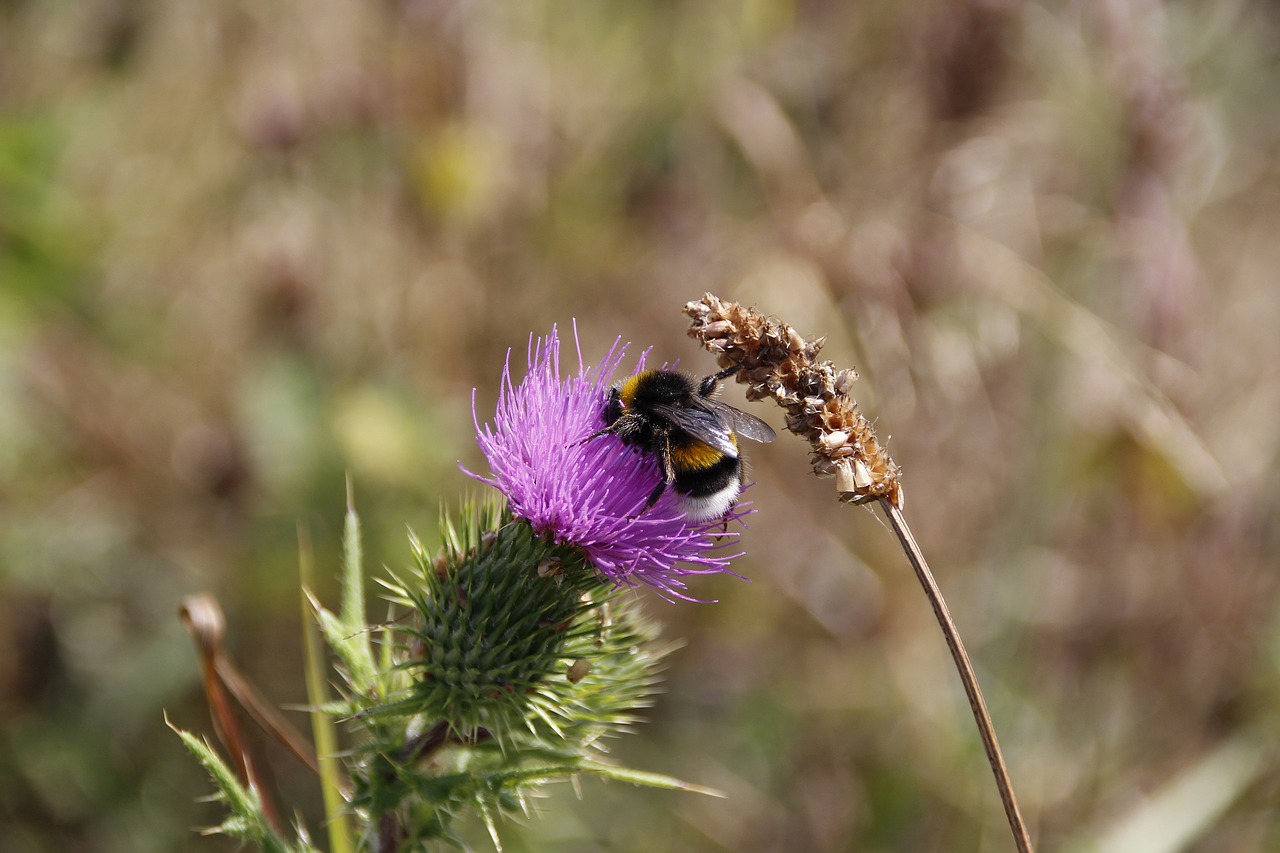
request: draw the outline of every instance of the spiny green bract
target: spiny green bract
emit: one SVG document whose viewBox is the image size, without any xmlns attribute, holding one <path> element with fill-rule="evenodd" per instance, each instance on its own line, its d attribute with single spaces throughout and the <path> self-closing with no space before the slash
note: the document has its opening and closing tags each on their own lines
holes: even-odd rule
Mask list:
<svg viewBox="0 0 1280 853">
<path fill-rule="evenodd" d="M 629 729 L 637 709 L 647 706 L 666 648 L 655 647 L 656 629 L 575 551 L 537 536 L 526 522 L 513 518 L 503 505 L 468 505 L 457 520 L 442 518 L 443 549 L 432 558 L 414 538 L 415 567 L 387 585 L 393 601 L 411 610 L 393 624 L 398 637 L 394 681 L 399 687 L 387 701 L 358 711 L 374 741 L 366 746 L 363 772 L 357 774 L 356 808 L 373 815 L 398 812 L 404 842 L 452 838 L 452 817 L 468 811 L 479 814 L 494 833 L 496 815 L 524 808 L 525 795 L 544 782 L 581 773 L 610 773 L 600 761 L 599 738 Z"/>
<path fill-rule="evenodd" d="M 563 736 L 584 726 L 623 727 L 654 681 L 653 667 L 660 655 L 637 653 L 656 633 L 633 609 L 617 600 L 617 590 L 599 578 L 580 553 L 537 536 L 526 523 L 488 505 L 465 508 L 459 523 L 443 522 L 445 546 L 434 559 L 415 546 L 416 566 L 410 579 L 392 584 L 395 599 L 415 612 L 400 629 L 405 641 L 398 668 L 411 679 L 408 687 L 389 702 L 368 712 L 377 715 L 404 715 L 447 723 L 455 736 L 472 737 L 478 732 L 504 745 L 521 733 Z"/>
</svg>

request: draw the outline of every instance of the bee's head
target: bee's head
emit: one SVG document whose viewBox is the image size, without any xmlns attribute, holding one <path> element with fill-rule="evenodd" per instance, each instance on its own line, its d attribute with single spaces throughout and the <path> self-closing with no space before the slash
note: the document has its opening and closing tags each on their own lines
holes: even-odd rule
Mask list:
<svg viewBox="0 0 1280 853">
<path fill-rule="evenodd" d="M 619 389 L 615 387 L 610 390 L 604 416 L 606 425 L 613 425 L 622 415 L 624 407 Z"/>
</svg>

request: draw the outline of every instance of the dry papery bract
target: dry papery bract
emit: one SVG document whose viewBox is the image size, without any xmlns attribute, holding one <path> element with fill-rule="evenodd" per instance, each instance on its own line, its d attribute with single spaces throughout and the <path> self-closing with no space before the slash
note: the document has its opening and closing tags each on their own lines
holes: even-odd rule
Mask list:
<svg viewBox="0 0 1280 853">
<path fill-rule="evenodd" d="M 689 334 L 716 356 L 722 368 L 737 367 L 736 380 L 746 384 L 748 400 L 773 399 L 787 411 L 787 429 L 809 440 L 812 448 L 811 460 L 815 474 L 834 477 L 840 501 L 863 503 L 883 498 L 899 508 L 903 501 L 899 468 L 877 440 L 872 426 L 859 409 L 850 391 L 859 374 L 854 369 L 838 369 L 829 361 L 816 359 L 824 338 L 806 341 L 792 326 L 706 292 L 701 300 L 688 303 L 683 310 L 693 320 Z"/>
</svg>

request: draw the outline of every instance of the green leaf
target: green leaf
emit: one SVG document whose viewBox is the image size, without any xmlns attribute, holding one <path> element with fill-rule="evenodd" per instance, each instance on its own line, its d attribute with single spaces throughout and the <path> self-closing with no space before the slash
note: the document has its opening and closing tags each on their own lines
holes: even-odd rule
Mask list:
<svg viewBox="0 0 1280 853">
<path fill-rule="evenodd" d="M 166 718 L 165 722 L 181 739 L 210 775 L 218 789 L 217 798 L 226 804 L 230 812 L 229 817 L 213 830 L 254 844 L 264 853 L 317 853 L 308 845 L 302 844 L 294 845 L 279 836 L 271 827 L 263 810 L 259 793 L 254 789 L 243 785 L 232 770 L 227 766 L 206 741 L 175 727 Z"/>
<path fill-rule="evenodd" d="M 666 775 L 620 767 L 598 762 L 584 761 L 580 770 L 594 775 L 640 786 L 691 792 L 721 798 L 727 797 L 724 793 L 714 789 L 689 783 Z"/>
<path fill-rule="evenodd" d="M 344 549 L 342 599 L 339 621 L 342 628 L 344 652 L 343 657 L 358 690 L 372 687 L 376 679 L 376 671 L 366 619 L 361 531 L 359 518 L 355 508 L 352 482 L 348 476 L 347 484 L 348 502 L 344 525 L 343 545 Z"/>
</svg>

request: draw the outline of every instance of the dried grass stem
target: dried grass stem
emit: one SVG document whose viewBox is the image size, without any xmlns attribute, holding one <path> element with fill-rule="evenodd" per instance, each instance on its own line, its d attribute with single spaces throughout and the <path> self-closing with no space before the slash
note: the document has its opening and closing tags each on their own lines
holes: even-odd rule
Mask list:
<svg viewBox="0 0 1280 853">
<path fill-rule="evenodd" d="M 1002 804 L 1019 853 L 1033 853 L 1034 849 L 1021 814 L 1012 784 L 984 698 L 966 650 L 940 590 L 900 508 L 885 500 L 880 500 L 880 504 L 929 600 L 960 677 L 980 735 L 988 761 L 993 772 Z"/>
<path fill-rule="evenodd" d="M 747 385 L 747 399 L 775 399 L 787 412 L 787 429 L 809 440 L 815 474 L 834 477 L 840 501 L 855 503 L 879 502 L 930 602 L 962 682 L 996 783 L 1004 810 L 1019 853 L 1034 852 L 976 675 L 940 590 L 902 514 L 903 498 L 899 469 L 878 441 L 870 423 L 860 411 L 850 391 L 858 373 L 850 369 L 837 370 L 831 362 L 816 360 L 823 339 L 808 342 L 789 325 L 708 293 L 700 300 L 686 304 L 685 313 L 693 320 L 689 334 L 702 342 L 724 368 L 736 367 L 736 378 Z"/>
</svg>

